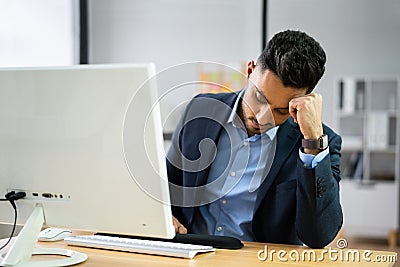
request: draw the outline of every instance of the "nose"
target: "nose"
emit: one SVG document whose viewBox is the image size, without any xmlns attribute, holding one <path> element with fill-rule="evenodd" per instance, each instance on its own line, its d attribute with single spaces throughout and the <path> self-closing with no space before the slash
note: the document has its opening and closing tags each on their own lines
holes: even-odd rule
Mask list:
<svg viewBox="0 0 400 267">
<path fill-rule="evenodd" d="M 271 106 L 267 104 L 267 105 L 260 106 L 258 111 L 256 114 L 256 118 L 259 125 L 262 126 L 264 125 L 273 126 L 275 125 L 274 120 L 270 107 Z"/>
</svg>

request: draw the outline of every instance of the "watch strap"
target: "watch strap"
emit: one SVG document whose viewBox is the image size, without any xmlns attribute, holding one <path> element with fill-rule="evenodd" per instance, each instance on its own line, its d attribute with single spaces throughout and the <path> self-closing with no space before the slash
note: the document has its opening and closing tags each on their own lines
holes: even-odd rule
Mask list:
<svg viewBox="0 0 400 267">
<path fill-rule="evenodd" d="M 316 139 L 302 139 L 302 146 L 303 148 L 315 150 L 316 149 L 321 150 L 325 150 L 328 146 L 328 136 L 325 134 L 323 134 L 320 138 Z"/>
</svg>

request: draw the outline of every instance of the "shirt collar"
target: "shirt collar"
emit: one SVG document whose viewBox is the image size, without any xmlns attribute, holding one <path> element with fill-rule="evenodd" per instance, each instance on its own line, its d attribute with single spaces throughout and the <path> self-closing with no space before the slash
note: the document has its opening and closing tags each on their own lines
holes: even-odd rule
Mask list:
<svg viewBox="0 0 400 267">
<path fill-rule="evenodd" d="M 230 115 L 228 118 L 227 123 L 234 123 L 232 124 L 236 127 L 243 127 L 243 124 L 240 119 L 238 115 L 237 114 L 237 110 L 241 99 L 243 95 L 245 90 L 241 90 L 238 94 L 237 92 L 238 95 L 235 102 Z"/>
<path fill-rule="evenodd" d="M 245 91 L 246 90 L 242 90 L 238 93 L 238 97 L 237 97 L 229 117 L 228 118 L 227 123 L 232 123 L 233 126 L 237 128 L 242 128 L 244 131 L 245 129 L 245 128 L 242 121 L 238 115 L 237 114 L 237 110 L 241 99 Z M 272 128 L 261 134 L 261 138 L 267 134 L 271 141 L 272 140 L 275 138 L 279 125 Z"/>
</svg>

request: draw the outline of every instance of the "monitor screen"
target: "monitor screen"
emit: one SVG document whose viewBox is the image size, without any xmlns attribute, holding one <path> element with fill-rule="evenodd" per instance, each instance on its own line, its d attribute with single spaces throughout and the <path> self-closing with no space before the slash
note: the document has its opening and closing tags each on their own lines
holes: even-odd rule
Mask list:
<svg viewBox="0 0 400 267">
<path fill-rule="evenodd" d="M 155 82 L 144 82 L 156 74 L 153 64 L 122 65 L 86 65 L 66 67 L 0 69 L 0 193 L 2 197 L 11 190 L 26 192 L 26 197 L 16 202 L 18 210 L 18 223 L 24 224 L 38 202 L 43 208 L 46 226 L 154 237 L 171 238 L 175 235 L 172 219 L 164 154 L 161 120 L 157 103 L 157 87 Z M 0 205 L 0 222 L 13 223 L 14 215 L 12 207 L 3 201 Z"/>
</svg>

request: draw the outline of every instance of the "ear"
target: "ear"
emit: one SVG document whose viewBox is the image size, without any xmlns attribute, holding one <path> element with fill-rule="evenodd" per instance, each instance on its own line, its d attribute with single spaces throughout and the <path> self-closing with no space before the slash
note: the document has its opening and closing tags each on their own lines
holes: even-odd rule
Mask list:
<svg viewBox="0 0 400 267">
<path fill-rule="evenodd" d="M 248 62 L 247 67 L 247 78 L 249 78 L 251 74 L 252 73 L 253 73 L 255 66 L 256 66 L 254 61 L 252 60 Z"/>
</svg>

